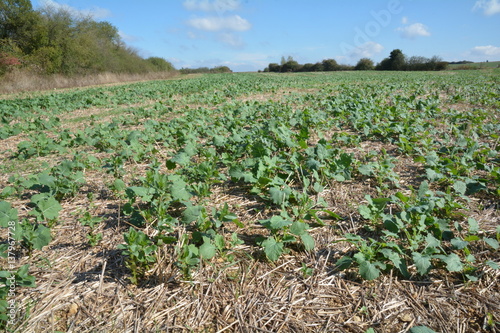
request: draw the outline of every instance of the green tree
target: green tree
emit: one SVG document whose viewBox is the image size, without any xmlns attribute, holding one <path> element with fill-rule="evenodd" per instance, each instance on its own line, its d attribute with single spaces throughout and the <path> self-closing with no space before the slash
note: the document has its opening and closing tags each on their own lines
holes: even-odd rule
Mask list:
<svg viewBox="0 0 500 333">
<path fill-rule="evenodd" d="M 375 68 L 372 60 L 368 58 L 364 58 L 360 59 L 354 68 L 356 70 L 372 70 Z"/>
<path fill-rule="evenodd" d="M 46 35 L 41 27 L 41 18 L 39 13 L 33 10 L 30 0 L 0 0 L 0 40 L 4 44 L 14 45 L 25 54 L 29 53 L 46 42 Z"/>
<path fill-rule="evenodd" d="M 405 70 L 406 68 L 406 60 L 405 56 L 400 49 L 396 49 L 391 52 L 389 57 L 384 59 L 377 65 L 375 69 L 378 70 L 391 70 L 396 71 Z"/>
<path fill-rule="evenodd" d="M 293 60 L 290 60 L 281 66 L 281 72 L 294 72 L 298 71 L 301 67 L 301 66 L 297 61 Z"/>
<path fill-rule="evenodd" d="M 322 65 L 323 71 L 335 71 L 340 70 L 340 66 L 338 64 L 336 60 L 332 59 L 326 59 L 322 61 Z"/>
<path fill-rule="evenodd" d="M 269 72 L 280 72 L 281 70 L 281 66 L 279 64 L 275 63 L 270 63 L 268 66 Z"/>
<path fill-rule="evenodd" d="M 391 52 L 389 57 L 390 61 L 390 70 L 400 71 L 405 69 L 406 62 L 405 60 L 405 56 L 401 50 L 400 49 L 396 49 Z"/>
<path fill-rule="evenodd" d="M 169 62 L 162 58 L 158 57 L 151 57 L 146 59 L 153 67 L 156 71 L 171 71 L 175 70 L 174 66 Z"/>
</svg>

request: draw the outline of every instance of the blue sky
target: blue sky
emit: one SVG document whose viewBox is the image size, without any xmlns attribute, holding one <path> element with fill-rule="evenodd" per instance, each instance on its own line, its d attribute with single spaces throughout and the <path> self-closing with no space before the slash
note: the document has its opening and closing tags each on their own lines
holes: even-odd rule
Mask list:
<svg viewBox="0 0 500 333">
<path fill-rule="evenodd" d="M 377 62 L 388 56 L 393 49 L 399 48 L 408 56 L 439 56 L 448 61 L 468 60 L 475 61 L 500 61 L 500 0 L 262 0 L 46 0 L 31 0 L 35 8 L 45 5 L 63 7 L 76 13 L 93 16 L 95 20 L 111 22 L 119 31 L 123 40 L 143 57 L 158 56 L 169 60 L 177 68 L 213 67 L 223 65 L 229 66 L 233 71 L 253 71 L 264 68 L 271 62 L 279 63 L 282 56 L 291 56 L 300 63 L 315 62 L 332 58 L 343 64 L 355 64 L 361 57 L 368 57 Z"/>
</svg>

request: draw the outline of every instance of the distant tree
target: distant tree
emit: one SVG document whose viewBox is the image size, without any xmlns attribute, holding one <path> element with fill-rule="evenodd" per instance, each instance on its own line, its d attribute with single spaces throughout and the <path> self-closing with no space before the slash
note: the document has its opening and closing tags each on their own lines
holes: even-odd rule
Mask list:
<svg viewBox="0 0 500 333">
<path fill-rule="evenodd" d="M 391 52 L 389 57 L 384 59 L 378 64 L 377 65 L 375 69 L 378 70 L 393 70 L 398 71 L 407 69 L 406 68 L 406 63 L 405 56 L 400 49 L 396 49 Z"/>
<path fill-rule="evenodd" d="M 391 68 L 391 62 L 389 58 L 384 58 L 383 60 L 376 65 L 375 69 L 378 70 L 390 70 Z"/>
<path fill-rule="evenodd" d="M 312 70 L 314 72 L 320 72 L 324 70 L 323 68 L 323 64 L 318 62 L 313 65 Z"/>
<path fill-rule="evenodd" d="M 310 63 L 307 63 L 303 65 L 301 69 L 302 72 L 313 72 L 314 70 L 314 64 Z"/>
<path fill-rule="evenodd" d="M 210 73 L 232 73 L 232 70 L 227 66 L 218 66 L 211 69 L 210 68 Z"/>
<path fill-rule="evenodd" d="M 389 57 L 390 61 L 390 70 L 394 70 L 398 71 L 406 69 L 405 68 L 405 56 L 401 50 L 400 49 L 396 49 L 391 52 Z"/>
<path fill-rule="evenodd" d="M 375 68 L 374 64 L 372 60 L 368 58 L 363 58 L 361 59 L 360 59 L 354 68 L 356 70 L 372 70 Z"/>
<path fill-rule="evenodd" d="M 268 67 L 270 73 L 271 72 L 281 72 L 281 66 L 279 64 L 275 63 L 270 63 Z"/>
<path fill-rule="evenodd" d="M 154 68 L 157 71 L 171 71 L 175 70 L 175 69 L 171 63 L 162 58 L 158 57 L 151 57 L 146 59 L 146 61 L 150 63 Z"/>
<path fill-rule="evenodd" d="M 281 67 L 281 72 L 295 72 L 300 70 L 301 66 L 298 62 L 294 60 L 289 60 L 291 61 L 288 61 L 284 64 Z"/>
<path fill-rule="evenodd" d="M 407 59 L 406 64 L 406 69 L 412 71 L 417 71 L 426 70 L 426 68 L 428 68 L 429 59 L 421 56 L 412 56 Z"/>
<path fill-rule="evenodd" d="M 284 65 L 287 61 L 283 55 L 281 58 L 280 65 Z"/>
<path fill-rule="evenodd" d="M 322 65 L 323 71 L 336 71 L 340 70 L 340 66 L 338 64 L 336 60 L 332 59 L 326 59 L 322 61 Z"/>
</svg>

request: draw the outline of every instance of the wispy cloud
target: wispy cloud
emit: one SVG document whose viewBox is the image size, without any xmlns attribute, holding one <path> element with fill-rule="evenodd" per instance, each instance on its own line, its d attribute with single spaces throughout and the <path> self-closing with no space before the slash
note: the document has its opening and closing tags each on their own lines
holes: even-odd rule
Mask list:
<svg viewBox="0 0 500 333">
<path fill-rule="evenodd" d="M 245 31 L 250 29 L 251 25 L 246 19 L 242 18 L 238 15 L 231 15 L 233 16 L 219 17 L 214 17 L 194 18 L 187 21 L 188 25 L 194 28 L 205 31 L 220 31 L 224 30 L 233 31 Z"/>
<path fill-rule="evenodd" d="M 471 49 L 470 53 L 475 56 L 493 57 L 497 57 L 500 58 L 500 47 L 497 47 L 492 45 L 489 45 L 485 46 L 477 46 L 472 49 Z"/>
<path fill-rule="evenodd" d="M 476 1 L 475 6 L 474 4 L 473 10 L 483 10 L 483 14 L 487 16 L 495 15 L 500 13 L 500 4 L 499 0 L 479 0 L 481 1 Z"/>
<path fill-rule="evenodd" d="M 421 36 L 426 37 L 432 35 L 429 31 L 428 27 L 421 23 L 414 23 L 412 24 L 397 28 L 396 31 L 400 31 L 401 37 L 409 39 L 414 39 Z"/>
<path fill-rule="evenodd" d="M 227 11 L 232 11 L 237 10 L 240 6 L 240 1 L 236 0 L 216 0 L 212 1 L 206 0 L 186 0 L 183 4 L 186 9 L 192 11 L 197 11 L 214 12 L 223 13 Z"/>
<path fill-rule="evenodd" d="M 384 48 L 381 44 L 374 42 L 367 42 L 357 47 L 352 50 L 351 51 L 349 55 L 351 58 L 356 59 L 368 57 L 368 58 L 373 56 L 381 52 Z"/>
<path fill-rule="evenodd" d="M 60 4 L 55 1 L 51 0 L 43 0 L 43 5 L 51 8 L 65 10 L 72 14 L 76 16 L 90 17 L 94 19 L 103 19 L 112 16 L 112 12 L 107 9 L 94 6 L 94 7 L 86 9 L 78 9 L 74 7 L 70 6 L 66 4 Z"/>
<path fill-rule="evenodd" d="M 246 45 L 241 35 L 236 33 L 251 30 L 252 25 L 247 19 L 235 14 L 226 14 L 226 12 L 241 10 L 241 4 L 239 0 L 186 0 L 182 3 L 185 9 L 191 11 L 199 11 L 207 13 L 201 17 L 195 17 L 187 20 L 186 25 L 205 35 L 211 36 L 216 41 L 234 49 L 241 49 Z M 198 39 L 198 33 L 190 32 L 190 38 Z"/>
<path fill-rule="evenodd" d="M 218 35 L 218 40 L 223 43 L 235 49 L 239 49 L 243 48 L 245 44 L 242 37 L 233 33 L 228 32 L 224 32 L 219 34 Z"/>
</svg>

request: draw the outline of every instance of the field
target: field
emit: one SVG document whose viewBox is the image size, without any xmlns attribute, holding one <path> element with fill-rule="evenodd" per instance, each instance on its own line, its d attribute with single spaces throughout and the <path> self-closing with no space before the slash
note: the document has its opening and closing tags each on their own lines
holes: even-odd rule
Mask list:
<svg viewBox="0 0 500 333">
<path fill-rule="evenodd" d="M 492 61 L 488 62 L 481 62 L 465 64 L 450 64 L 448 65 L 448 69 L 452 69 L 450 70 L 457 69 L 483 69 L 500 68 L 500 61 Z"/>
<path fill-rule="evenodd" d="M 297 74 L 248 73 L 207 75 L 184 79 L 36 93 L 0 100 L 0 220 L 1 232 L 0 312 L 3 328 L 17 332 L 495 332 L 500 330 L 499 242 L 500 238 L 500 70 L 423 73 L 356 72 Z"/>
</svg>

